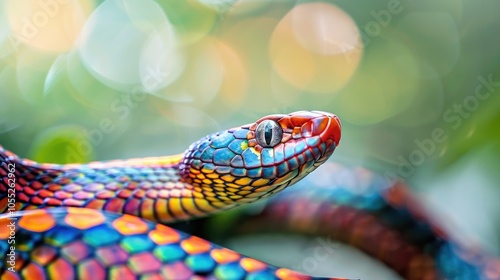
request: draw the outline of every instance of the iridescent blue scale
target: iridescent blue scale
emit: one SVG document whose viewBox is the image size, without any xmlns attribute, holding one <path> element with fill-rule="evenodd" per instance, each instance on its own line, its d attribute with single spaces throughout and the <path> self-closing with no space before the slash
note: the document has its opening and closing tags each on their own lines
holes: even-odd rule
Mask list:
<svg viewBox="0 0 500 280">
<path fill-rule="evenodd" d="M 240 264 L 236 262 L 232 262 L 232 263 L 223 264 L 218 266 L 215 270 L 214 275 L 219 279 L 244 279 L 246 272 L 241 266 Z M 258 279 L 260 278 L 256 278 L 254 279 Z"/>
<path fill-rule="evenodd" d="M 289 172 L 289 170 L 288 163 L 286 162 L 282 162 L 284 163 L 279 164 L 277 168 L 277 170 L 278 176 L 282 176 Z"/>
<path fill-rule="evenodd" d="M 262 177 L 265 178 L 272 178 L 276 177 L 276 169 L 273 165 L 273 167 L 264 167 L 262 171 Z"/>
<path fill-rule="evenodd" d="M 121 241 L 121 245 L 123 249 L 125 249 L 128 253 L 133 254 L 151 250 L 154 246 L 154 245 L 153 241 L 149 239 L 146 235 L 134 235 L 132 236 L 128 236 L 124 237 Z"/>
<path fill-rule="evenodd" d="M 295 145 L 295 154 L 300 156 L 302 153 L 303 152 L 307 149 L 307 145 L 306 145 L 305 141 L 297 141 Z"/>
<path fill-rule="evenodd" d="M 292 158 L 297 155 L 295 153 L 295 149 L 294 145 L 287 144 L 289 145 L 285 145 L 284 153 L 285 155 L 285 159 L 287 159 L 287 160 Z"/>
<path fill-rule="evenodd" d="M 261 166 L 260 157 L 250 149 L 246 149 L 242 154 L 245 167 L 250 168 L 254 168 L 259 167 Z"/>
<path fill-rule="evenodd" d="M 205 253 L 201 254 L 189 255 L 186 259 L 186 265 L 190 268 L 196 273 L 207 273 L 211 271 L 215 268 L 216 264 L 216 263 L 210 255 L 209 253 Z"/>
<path fill-rule="evenodd" d="M 231 161 L 230 164 L 231 166 L 236 168 L 243 167 L 244 167 L 244 165 L 243 158 L 239 155 L 235 156 Z"/>
<path fill-rule="evenodd" d="M 213 148 L 209 147 L 207 147 L 202 153 L 200 159 L 204 162 L 213 162 L 213 159 L 215 150 Z"/>
<path fill-rule="evenodd" d="M 232 141 L 228 146 L 229 149 L 233 151 L 233 152 L 237 154 L 241 154 L 243 151 L 244 150 L 243 147 L 248 145 L 248 141 L 246 140 L 241 140 L 235 139 L 237 140 Z"/>
<path fill-rule="evenodd" d="M 285 159 L 285 157 L 283 145 L 281 145 L 281 148 L 278 148 L 274 150 L 274 163 L 277 164 L 283 163 Z"/>
<path fill-rule="evenodd" d="M 234 168 L 231 170 L 231 174 L 234 176 L 241 177 L 246 175 L 247 171 L 247 169 L 243 168 Z"/>
<path fill-rule="evenodd" d="M 298 160 L 294 157 L 292 158 L 290 158 L 287 162 L 290 170 L 292 170 L 296 169 L 300 166 Z"/>
<path fill-rule="evenodd" d="M 261 161 L 263 166 L 273 166 L 274 164 L 274 150 L 270 148 L 263 148 L 261 152 Z"/>
<path fill-rule="evenodd" d="M 49 244 L 56 246 L 62 246 L 76 239 L 80 238 L 81 234 L 81 231 L 71 227 L 60 225 L 58 225 L 53 228 L 47 232 L 45 239 L 45 241 Z"/>
<path fill-rule="evenodd" d="M 246 129 L 237 129 L 232 132 L 233 136 L 238 139 L 246 139 L 247 137 L 247 135 L 249 131 Z"/>
<path fill-rule="evenodd" d="M 160 260 L 164 262 L 173 262 L 184 259 L 187 255 L 185 251 L 183 250 L 179 244 L 169 244 L 167 245 L 162 245 L 157 247 L 154 251 L 154 255 Z"/>
<path fill-rule="evenodd" d="M 219 165 L 230 165 L 231 163 L 231 161 L 235 155 L 232 151 L 227 148 L 219 148 L 221 149 L 217 149 L 214 153 L 214 157 L 213 160 L 214 164 Z"/>
<path fill-rule="evenodd" d="M 232 133 L 224 132 L 210 139 L 212 139 L 210 146 L 215 149 L 225 148 L 226 147 L 235 139 Z"/>
<path fill-rule="evenodd" d="M 106 224 L 103 224 L 98 226 L 91 228 L 85 231 L 82 239 L 87 243 L 95 247 L 104 246 L 117 242 L 122 236 L 113 228 Z"/>
<path fill-rule="evenodd" d="M 248 169 L 247 172 L 247 176 L 251 178 L 257 178 L 262 176 L 262 168 L 259 167 L 259 168 Z"/>
<path fill-rule="evenodd" d="M 311 138 L 307 138 L 306 141 L 307 146 L 312 147 L 317 147 L 321 140 L 319 137 L 309 137 Z"/>
</svg>

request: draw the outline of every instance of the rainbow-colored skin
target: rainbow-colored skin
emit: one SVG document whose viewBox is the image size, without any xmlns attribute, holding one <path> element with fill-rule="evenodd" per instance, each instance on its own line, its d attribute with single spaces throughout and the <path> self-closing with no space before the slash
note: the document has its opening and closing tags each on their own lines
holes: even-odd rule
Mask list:
<svg viewBox="0 0 500 280">
<path fill-rule="evenodd" d="M 0 279 L 290 279 L 342 279 L 313 277 L 269 265 L 158 223 L 183 220 L 231 208 L 269 196 L 296 182 L 327 160 L 340 141 L 340 124 L 334 115 L 318 112 L 299 112 L 284 116 L 267 116 L 253 124 L 211 135 L 192 145 L 184 155 L 80 165 L 42 165 L 20 159 L 8 151 L 1 151 L 0 211 L 9 211 L 5 193 L 8 187 L 9 164 L 15 164 L 17 209 L 21 210 L 12 216 L 5 214 L 0 219 L 0 255 L 5 256 L 9 251 L 9 218 L 16 219 L 16 274 L 8 270 L 8 259 L 0 263 Z M 424 210 L 402 183 L 389 183 L 381 176 L 362 168 L 349 168 L 328 161 L 292 188 L 273 196 L 259 215 L 237 220 L 240 232 L 289 231 L 322 235 L 351 244 L 384 262 L 406 279 L 500 279 L 500 260 L 474 247 L 454 241 Z M 278 120 L 285 134 L 279 145 L 272 164 L 260 153 L 266 151 L 254 137 L 257 124 L 268 119 Z M 226 148 L 243 157 L 233 160 L 224 159 L 228 154 Z M 264 163 L 277 167 L 274 172 L 264 171 Z M 298 155 L 304 142 L 310 151 Z M 235 171 L 242 162 L 249 170 Z M 307 138 L 319 136 L 318 143 Z M 243 153 L 250 147 L 253 154 Z M 286 161 L 288 173 L 282 168 Z M 262 186 L 262 176 L 268 177 Z M 255 153 L 262 155 L 255 160 Z M 92 208 L 72 208 L 68 206 Z"/>
<path fill-rule="evenodd" d="M 22 159 L 1 148 L 0 183 L 0 210 L 3 214 L 0 218 L 0 254 L 5 257 L 11 250 L 11 222 L 15 233 L 15 269 L 9 269 L 10 256 L 0 263 L 0 279 L 270 279 L 316 279 L 289 270 L 268 265 L 159 224 L 199 217 L 245 204 L 273 195 L 300 180 L 328 159 L 340 141 L 341 126 L 337 117 L 331 113 L 302 111 L 286 115 L 270 115 L 250 124 L 209 135 L 191 145 L 185 153 L 174 156 L 67 165 L 41 164 Z M 15 188 L 15 204 L 10 196 Z"/>
<path fill-rule="evenodd" d="M 131 215 L 102 212 L 92 209 L 68 208 L 39 209 L 26 212 L 22 211 L 11 218 L 17 218 L 16 247 L 17 245 L 16 274 L 5 269 L 8 263 L 1 263 L 0 272 L 1 280 L 20 279 L 88 279 L 94 280 L 107 279 L 141 279 L 145 280 L 162 279 L 246 279 L 250 280 L 285 279 L 325 279 L 302 275 L 287 269 L 274 267 L 257 260 L 243 256 L 233 251 L 221 247 L 202 239 L 173 229 L 164 225 L 147 221 Z M 6 241 L 8 233 L 5 229 L 11 221 L 3 218 L 0 222 L 0 252 L 4 257 L 8 252 Z"/>
</svg>

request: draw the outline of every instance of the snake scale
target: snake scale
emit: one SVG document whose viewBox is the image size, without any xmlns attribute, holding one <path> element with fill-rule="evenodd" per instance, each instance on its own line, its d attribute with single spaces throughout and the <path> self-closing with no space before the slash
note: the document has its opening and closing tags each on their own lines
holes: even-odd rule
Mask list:
<svg viewBox="0 0 500 280">
<path fill-rule="evenodd" d="M 342 124 L 334 114 L 316 111 L 302 111 L 289 114 L 266 116 L 250 124 L 211 134 L 194 143 L 181 155 L 63 165 L 38 163 L 23 159 L 0 147 L 0 258 L 0 275 L 2 280 L 27 279 L 244 279 L 252 280 L 283 279 L 344 279 L 308 276 L 288 269 L 273 266 L 169 227 L 164 224 L 204 216 L 270 197 L 261 213 L 241 221 L 240 228 L 246 231 L 289 231 L 333 237 L 354 246 L 379 259 L 406 279 L 500 279 L 500 263 L 497 258 L 477 248 L 454 241 L 425 211 L 402 183 L 389 183 L 375 173 L 359 167 L 348 167 L 327 161 L 340 142 Z M 298 182 L 297 186 L 281 191 Z M 305 176 L 319 168 L 312 176 Z"/>
</svg>

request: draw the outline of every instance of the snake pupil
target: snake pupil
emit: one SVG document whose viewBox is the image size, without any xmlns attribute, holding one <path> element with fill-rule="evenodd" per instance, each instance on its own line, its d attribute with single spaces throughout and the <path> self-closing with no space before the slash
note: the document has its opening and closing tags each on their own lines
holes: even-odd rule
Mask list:
<svg viewBox="0 0 500 280">
<path fill-rule="evenodd" d="M 266 125 L 264 131 L 265 129 L 264 135 L 266 144 L 270 145 L 272 139 L 273 133 L 273 127 L 271 122 L 268 122 Z"/>
<path fill-rule="evenodd" d="M 258 125 L 255 131 L 255 137 L 259 144 L 263 147 L 273 147 L 277 145 L 282 139 L 282 130 L 278 123 L 274 121 L 270 120 L 265 120 Z"/>
</svg>

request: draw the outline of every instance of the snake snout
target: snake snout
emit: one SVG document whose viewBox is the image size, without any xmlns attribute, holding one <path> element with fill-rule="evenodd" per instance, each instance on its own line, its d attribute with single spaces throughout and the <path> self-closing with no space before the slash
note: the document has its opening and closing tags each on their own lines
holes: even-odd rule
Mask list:
<svg viewBox="0 0 500 280">
<path fill-rule="evenodd" d="M 317 117 L 313 118 L 302 126 L 303 135 L 312 136 L 319 136 L 323 142 L 327 144 L 328 148 L 338 146 L 341 138 L 341 123 L 339 118 L 335 115 L 331 113 L 318 111 L 313 111 L 310 113 L 317 115 Z"/>
</svg>

